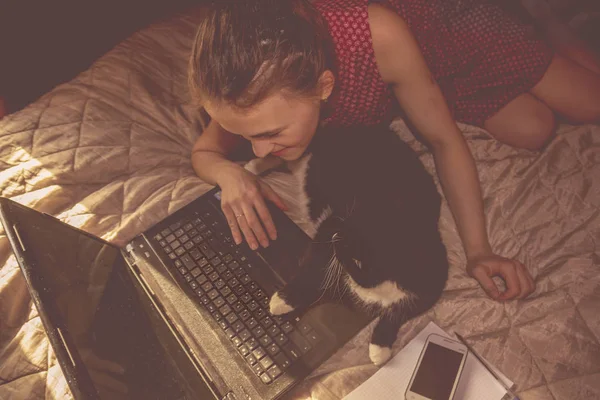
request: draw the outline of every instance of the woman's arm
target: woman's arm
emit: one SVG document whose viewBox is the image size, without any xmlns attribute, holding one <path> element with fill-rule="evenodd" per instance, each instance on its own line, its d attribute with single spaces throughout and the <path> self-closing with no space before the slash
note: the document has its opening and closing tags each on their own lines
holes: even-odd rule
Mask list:
<svg viewBox="0 0 600 400">
<path fill-rule="evenodd" d="M 415 40 L 407 25 L 397 14 L 383 6 L 371 5 L 369 9 L 370 20 L 376 59 L 383 79 L 391 85 L 400 105 L 412 123 L 428 142 L 433 154 L 443 190 L 455 220 L 468 260 L 468 272 L 475 277 L 490 296 L 496 299 L 505 300 L 529 295 L 534 289 L 533 279 L 521 263 L 494 255 L 488 240 L 485 224 L 481 191 L 474 161 L 463 137 L 451 115 L 441 91 L 432 77 Z M 502 276 L 507 284 L 507 290 L 501 295 L 491 278 L 496 275 Z"/>
</svg>

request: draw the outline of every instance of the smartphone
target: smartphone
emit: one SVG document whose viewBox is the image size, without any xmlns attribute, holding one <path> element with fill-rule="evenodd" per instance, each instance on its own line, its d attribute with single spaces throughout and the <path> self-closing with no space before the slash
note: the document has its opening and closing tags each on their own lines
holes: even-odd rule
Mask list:
<svg viewBox="0 0 600 400">
<path fill-rule="evenodd" d="M 410 381 L 405 396 L 405 400 L 452 400 L 454 396 L 466 358 L 467 358 L 468 350 L 465 345 L 461 343 L 436 334 L 431 334 L 428 337 Z"/>
</svg>

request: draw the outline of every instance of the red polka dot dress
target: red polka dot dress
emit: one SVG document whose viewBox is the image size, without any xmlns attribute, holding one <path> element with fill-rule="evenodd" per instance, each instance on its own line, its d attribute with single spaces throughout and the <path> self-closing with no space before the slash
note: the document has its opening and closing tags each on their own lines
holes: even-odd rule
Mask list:
<svg viewBox="0 0 600 400">
<path fill-rule="evenodd" d="M 543 76 L 553 56 L 553 52 L 546 43 L 536 36 L 532 28 L 512 19 L 499 8 L 483 0 L 386 0 L 382 2 L 396 10 L 409 26 L 419 45 L 429 68 L 439 85 L 453 115 L 457 121 L 479 126 L 513 99 L 531 89 Z M 391 115 L 394 99 L 392 91 L 383 81 L 379 74 L 373 49 L 368 17 L 368 0 L 316 0 L 315 5 L 327 24 L 333 41 L 337 63 L 337 81 L 335 90 L 328 107 L 326 122 L 342 125 L 371 125 L 387 120 Z"/>
</svg>

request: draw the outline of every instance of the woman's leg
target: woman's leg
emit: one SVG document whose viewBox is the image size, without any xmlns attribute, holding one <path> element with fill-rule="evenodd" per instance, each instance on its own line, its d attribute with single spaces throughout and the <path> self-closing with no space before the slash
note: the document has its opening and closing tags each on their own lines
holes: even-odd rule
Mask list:
<svg viewBox="0 0 600 400">
<path fill-rule="evenodd" d="M 560 55 L 556 55 L 541 80 L 529 92 L 546 104 L 553 110 L 574 123 L 600 123 L 600 74 L 591 71 Z"/>
<path fill-rule="evenodd" d="M 600 75 L 593 72 L 560 55 L 556 55 L 541 80 L 527 93 L 521 95 L 506 105 L 484 123 L 484 128 L 498 140 L 511 146 L 533 150 L 539 149 L 550 139 L 555 127 L 554 111 L 574 123 L 600 123 Z"/>
<path fill-rule="evenodd" d="M 525 93 L 516 98 L 501 109 L 484 123 L 484 128 L 496 139 L 501 142 L 517 148 L 525 148 L 531 150 L 538 150 L 550 139 L 555 127 L 555 119 L 552 110 L 542 102 L 529 93 Z"/>
</svg>

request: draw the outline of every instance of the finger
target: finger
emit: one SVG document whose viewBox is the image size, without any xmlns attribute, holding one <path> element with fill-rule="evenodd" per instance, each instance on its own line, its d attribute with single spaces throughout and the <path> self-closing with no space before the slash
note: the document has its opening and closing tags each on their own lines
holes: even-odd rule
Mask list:
<svg viewBox="0 0 600 400">
<path fill-rule="evenodd" d="M 528 278 L 527 279 L 527 274 L 525 270 L 521 264 L 515 261 L 517 275 L 519 279 L 520 287 L 520 293 L 516 296 L 518 299 L 522 299 L 526 297 L 530 294 L 530 282 Z"/>
<path fill-rule="evenodd" d="M 279 208 L 284 211 L 288 211 L 288 208 L 278 194 L 267 184 L 261 181 L 260 183 L 260 187 L 264 197 L 271 201 Z"/>
<path fill-rule="evenodd" d="M 517 273 L 515 264 L 511 261 L 505 261 L 502 266 L 498 267 L 498 274 L 504 279 L 507 288 L 505 292 L 500 295 L 499 300 L 509 300 L 513 299 L 521 293 L 521 288 L 520 281 L 519 277 Z"/>
<path fill-rule="evenodd" d="M 484 290 L 491 298 L 496 299 L 501 295 L 496 285 L 492 279 L 488 274 L 486 268 L 480 266 L 476 266 L 472 271 L 472 276 L 477 280 Z"/>
<path fill-rule="evenodd" d="M 525 276 L 528 283 L 528 288 L 526 297 L 535 292 L 536 284 L 534 279 L 527 267 L 522 263 L 517 261 L 518 265 L 522 268 L 524 276 Z"/>
<path fill-rule="evenodd" d="M 235 211 L 235 217 L 245 239 L 248 245 L 251 249 L 256 250 L 258 246 L 257 240 L 252 230 L 247 221 L 245 213 L 241 207 L 239 211 Z"/>
<path fill-rule="evenodd" d="M 268 238 L 260 221 L 255 211 L 254 207 L 250 205 L 244 204 L 242 207 L 246 223 L 247 223 L 257 239 L 263 247 L 267 247 L 269 243 Z"/>
<path fill-rule="evenodd" d="M 230 228 L 234 241 L 238 246 L 242 241 L 242 234 L 238 225 L 238 222 L 233 211 L 231 207 L 227 205 L 223 205 L 222 210 L 226 218 L 228 225 Z"/>
<path fill-rule="evenodd" d="M 128 387 L 122 382 L 106 374 L 97 371 L 92 369 L 87 369 L 95 385 L 99 385 L 111 390 L 121 393 L 128 393 Z"/>
<path fill-rule="evenodd" d="M 254 207 L 265 227 L 271 240 L 275 240 L 277 238 L 277 234 L 275 225 L 273 221 L 270 213 L 265 203 L 261 197 L 255 203 Z"/>
</svg>

